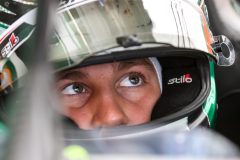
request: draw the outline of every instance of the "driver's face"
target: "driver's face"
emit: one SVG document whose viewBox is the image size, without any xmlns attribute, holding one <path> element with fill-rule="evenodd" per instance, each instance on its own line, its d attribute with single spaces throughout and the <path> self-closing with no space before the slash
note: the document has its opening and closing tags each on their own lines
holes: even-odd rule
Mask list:
<svg viewBox="0 0 240 160">
<path fill-rule="evenodd" d="M 60 100 L 64 107 L 64 115 L 72 119 L 81 129 L 91 129 L 101 127 L 108 127 L 120 125 L 132 125 L 141 124 L 150 121 L 152 109 L 161 94 L 158 80 L 154 69 L 151 63 L 146 59 L 136 59 L 138 60 L 133 60 L 96 65 L 64 71 L 58 75 L 57 87 L 60 94 Z"/>
</svg>

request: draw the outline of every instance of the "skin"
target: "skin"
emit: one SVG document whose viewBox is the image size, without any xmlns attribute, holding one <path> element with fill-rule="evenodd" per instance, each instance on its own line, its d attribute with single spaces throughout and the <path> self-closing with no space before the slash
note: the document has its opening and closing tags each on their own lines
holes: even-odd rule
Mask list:
<svg viewBox="0 0 240 160">
<path fill-rule="evenodd" d="M 159 83 L 154 69 L 151 63 L 146 59 L 136 59 L 138 60 L 133 60 L 96 65 L 73 69 L 61 72 L 58 76 L 57 87 L 60 97 L 61 102 L 63 105 L 63 114 L 73 120 L 79 127 L 79 128 L 88 130 L 91 129 L 105 127 L 111 127 L 121 125 L 135 125 L 145 123 L 150 121 L 152 111 L 156 101 L 160 98 L 161 94 Z"/>
</svg>

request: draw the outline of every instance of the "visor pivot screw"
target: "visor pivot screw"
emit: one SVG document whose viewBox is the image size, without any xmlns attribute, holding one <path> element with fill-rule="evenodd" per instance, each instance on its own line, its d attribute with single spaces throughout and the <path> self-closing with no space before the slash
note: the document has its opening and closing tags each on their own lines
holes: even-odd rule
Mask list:
<svg viewBox="0 0 240 160">
<path fill-rule="evenodd" d="M 138 40 L 136 35 L 131 35 L 129 36 L 125 36 L 117 37 L 116 40 L 117 44 L 118 44 L 123 47 L 126 48 L 134 46 L 141 46 L 141 42 Z"/>
</svg>

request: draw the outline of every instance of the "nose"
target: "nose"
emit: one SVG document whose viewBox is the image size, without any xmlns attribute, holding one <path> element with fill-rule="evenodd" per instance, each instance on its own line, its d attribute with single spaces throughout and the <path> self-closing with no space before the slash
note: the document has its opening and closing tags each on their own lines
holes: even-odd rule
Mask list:
<svg viewBox="0 0 240 160">
<path fill-rule="evenodd" d="M 123 107 L 124 106 L 121 106 L 120 98 L 117 97 L 117 94 L 113 94 L 112 92 L 108 93 L 103 93 L 100 95 L 98 97 L 96 101 L 97 101 L 97 108 L 92 120 L 92 124 L 94 128 L 105 127 L 110 127 L 127 124 L 128 122 L 128 118 Z"/>
</svg>

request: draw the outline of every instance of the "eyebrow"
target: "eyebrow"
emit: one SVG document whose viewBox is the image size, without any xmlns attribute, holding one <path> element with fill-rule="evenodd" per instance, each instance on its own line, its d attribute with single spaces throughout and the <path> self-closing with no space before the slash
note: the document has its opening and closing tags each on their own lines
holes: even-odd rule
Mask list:
<svg viewBox="0 0 240 160">
<path fill-rule="evenodd" d="M 89 75 L 86 73 L 84 73 L 80 71 L 76 70 L 72 70 L 68 71 L 61 73 L 57 75 L 57 80 L 67 79 L 76 80 L 80 78 L 85 78 Z"/>
<path fill-rule="evenodd" d="M 118 66 L 118 70 L 122 70 L 131 68 L 132 67 L 142 65 L 146 66 L 150 69 L 152 70 L 153 68 L 152 64 L 146 59 L 135 59 L 133 60 L 129 60 L 120 62 Z"/>
</svg>

